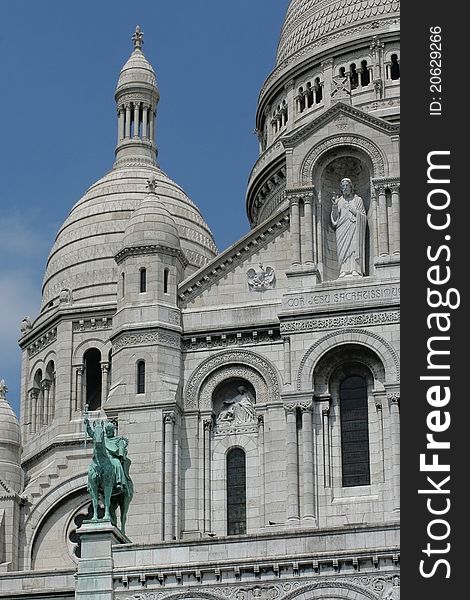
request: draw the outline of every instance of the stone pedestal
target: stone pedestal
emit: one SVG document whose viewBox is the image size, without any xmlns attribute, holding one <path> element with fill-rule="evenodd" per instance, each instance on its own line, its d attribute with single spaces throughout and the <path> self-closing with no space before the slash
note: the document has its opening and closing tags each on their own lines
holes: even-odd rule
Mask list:
<svg viewBox="0 0 470 600">
<path fill-rule="evenodd" d="M 113 600 L 113 567 L 112 544 L 130 543 L 130 540 L 108 521 L 101 520 L 96 522 L 84 521 L 78 532 L 81 539 L 81 557 L 78 568 L 75 598 L 83 600 Z"/>
</svg>

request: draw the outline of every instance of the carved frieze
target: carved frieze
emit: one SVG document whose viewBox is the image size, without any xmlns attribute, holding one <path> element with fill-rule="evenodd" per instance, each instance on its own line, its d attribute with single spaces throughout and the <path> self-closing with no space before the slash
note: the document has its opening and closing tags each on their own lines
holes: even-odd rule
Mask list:
<svg viewBox="0 0 470 600">
<path fill-rule="evenodd" d="M 282 334 L 311 331 L 318 331 L 348 327 L 361 326 L 371 326 L 384 324 L 399 323 L 400 319 L 400 311 L 396 311 L 376 312 L 320 318 L 314 318 L 281 323 L 280 329 Z"/>
<path fill-rule="evenodd" d="M 166 332 L 156 331 L 154 332 L 147 332 L 127 334 L 123 334 L 114 341 L 113 345 L 113 349 L 115 352 L 124 347 L 143 346 L 156 344 L 168 346 L 175 348 L 180 348 L 181 342 L 179 336 Z"/>
<path fill-rule="evenodd" d="M 57 339 L 57 328 L 52 328 L 43 335 L 28 346 L 27 350 L 29 357 L 32 357 L 51 344 Z"/>
</svg>

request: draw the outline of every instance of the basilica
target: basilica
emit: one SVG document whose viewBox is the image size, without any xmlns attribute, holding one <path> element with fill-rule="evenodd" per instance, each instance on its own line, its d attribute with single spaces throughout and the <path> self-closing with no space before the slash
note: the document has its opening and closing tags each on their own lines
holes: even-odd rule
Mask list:
<svg viewBox="0 0 470 600">
<path fill-rule="evenodd" d="M 400 83 L 399 4 L 397 0 L 291 0 L 282 26 L 275 65 L 260 91 L 255 120 L 260 154 L 249 175 L 245 203 L 251 230 L 227 250 L 218 253 L 210 230 L 196 204 L 158 167 L 156 123 L 160 94 L 154 69 L 143 52 L 143 33 L 137 26 L 130 55 L 119 75 L 115 92 L 117 141 L 112 169 L 84 193 L 60 228 L 48 258 L 38 315 L 21 323 L 22 375 L 20 420 L 11 409 L 4 381 L 0 382 L 0 599 L 167 600 L 396 600 L 399 596 L 399 490 L 400 366 L 399 362 L 400 246 L 399 125 Z M 129 495 L 112 519 L 104 518 L 105 504 L 93 505 L 93 482 L 89 468 L 104 444 L 120 493 Z"/>
</svg>

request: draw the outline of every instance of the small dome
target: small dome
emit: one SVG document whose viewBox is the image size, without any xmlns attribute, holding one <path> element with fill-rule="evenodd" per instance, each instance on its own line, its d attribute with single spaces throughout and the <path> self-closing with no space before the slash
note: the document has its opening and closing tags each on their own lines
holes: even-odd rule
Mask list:
<svg viewBox="0 0 470 600">
<path fill-rule="evenodd" d="M 141 202 L 139 206 L 135 209 L 126 227 L 122 242 L 122 249 L 159 245 L 166 247 L 180 250 L 181 246 L 180 239 L 175 221 L 168 210 L 164 206 L 155 193 L 149 193 Z"/>
<path fill-rule="evenodd" d="M 2 448 L 10 446 L 20 447 L 21 442 L 20 427 L 18 419 L 11 407 L 6 399 L 6 388 L 4 380 L 0 380 L 0 460 L 2 460 Z"/>
<path fill-rule="evenodd" d="M 156 88 L 157 84 L 155 72 L 153 68 L 142 52 L 141 48 L 143 41 L 143 34 L 138 25 L 133 36 L 134 46 L 134 50 L 125 64 L 122 68 L 120 73 L 116 90 L 116 95 L 123 90 L 121 89 L 136 86 L 148 86 Z"/>
</svg>

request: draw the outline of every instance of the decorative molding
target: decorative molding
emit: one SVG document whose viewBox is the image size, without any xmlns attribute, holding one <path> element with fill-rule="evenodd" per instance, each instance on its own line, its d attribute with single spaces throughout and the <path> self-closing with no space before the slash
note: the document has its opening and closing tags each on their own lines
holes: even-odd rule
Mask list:
<svg viewBox="0 0 470 600">
<path fill-rule="evenodd" d="M 30 344 L 27 348 L 28 355 L 30 358 L 36 355 L 41 351 L 56 341 L 57 337 L 57 328 L 52 328 L 43 335 Z"/>
<path fill-rule="evenodd" d="M 385 160 L 381 152 L 377 146 L 369 140 L 361 136 L 351 134 L 347 135 L 332 136 L 317 144 L 307 155 L 304 160 L 300 170 L 300 179 L 299 183 L 302 185 L 311 185 L 312 181 L 312 174 L 315 165 L 324 153 L 334 148 L 348 146 L 352 146 L 360 149 L 370 157 L 373 164 L 375 176 L 385 177 Z"/>
<path fill-rule="evenodd" d="M 299 332 L 314 331 L 318 331 L 359 326 L 370 326 L 396 323 L 400 323 L 400 310 L 395 311 L 375 312 L 347 315 L 335 316 L 322 318 L 322 317 L 291 321 L 282 322 L 280 326 L 280 331 L 281 335 Z"/>
<path fill-rule="evenodd" d="M 199 406 L 200 410 L 212 410 L 212 399 L 213 393 L 219 384 L 228 379 L 233 378 L 238 378 L 246 380 L 253 385 L 256 393 L 256 403 L 263 405 L 268 402 L 268 396 L 267 385 L 265 380 L 258 371 L 251 367 L 242 365 L 234 365 L 228 364 L 210 375 L 200 388 L 199 401 Z"/>
<path fill-rule="evenodd" d="M 399 380 L 400 376 L 400 363 L 398 355 L 396 351 L 389 343 L 376 333 L 364 329 L 348 328 L 343 331 L 350 334 L 350 339 L 359 341 L 354 342 L 360 346 L 364 346 L 369 348 L 380 355 L 380 352 L 385 350 L 391 359 L 396 373 L 396 379 Z M 333 331 L 315 342 L 307 351 L 301 361 L 298 371 L 296 384 L 299 391 L 302 389 L 302 383 L 304 376 L 305 366 L 313 354 L 317 360 L 319 357 L 316 351 L 320 345 L 338 336 L 342 332 Z M 340 340 L 337 344 L 331 345 L 329 349 L 342 345 L 346 342 Z M 359 335 L 372 342 L 368 344 L 362 340 L 358 340 Z M 388 369 L 385 363 L 383 368 Z M 384 362 L 387 357 L 383 356 Z M 373 344 L 374 341 L 380 344 Z M 382 346 L 381 350 L 378 346 Z M 392 374 L 388 373 L 389 377 Z"/>
<path fill-rule="evenodd" d="M 247 351 L 229 351 L 217 353 L 218 354 L 205 360 L 199 366 L 190 377 L 186 386 L 184 397 L 186 409 L 194 409 L 198 408 L 199 400 L 199 396 L 202 386 L 211 373 L 223 367 L 229 367 L 231 370 L 239 368 L 243 378 L 246 374 L 245 368 L 250 367 L 260 375 L 265 383 L 270 400 L 275 402 L 280 400 L 280 386 L 278 377 L 272 365 L 264 358 L 254 353 Z M 205 395 L 201 402 L 201 408 L 210 408 L 210 403 Z M 257 394 L 257 403 L 265 403 Z"/>
<path fill-rule="evenodd" d="M 160 331 L 155 331 L 153 332 L 129 333 L 120 335 L 113 343 L 113 351 L 116 352 L 125 347 L 145 346 L 154 345 L 164 345 L 179 349 L 181 346 L 181 340 L 180 336 Z"/>
<path fill-rule="evenodd" d="M 135 256 L 159 254 L 164 254 L 178 258 L 185 268 L 189 263 L 189 262 L 182 250 L 169 247 L 159 244 L 152 244 L 148 245 L 144 245 L 123 248 L 114 257 L 117 264 L 119 264 L 129 256 Z"/>
<path fill-rule="evenodd" d="M 260 329 L 245 331 L 221 333 L 207 335 L 199 333 L 193 336 L 184 338 L 183 343 L 183 351 L 191 352 L 191 351 L 212 349 L 217 348 L 226 348 L 264 343 L 270 343 L 279 341 L 281 337 L 279 326 L 267 329 Z"/>
<path fill-rule="evenodd" d="M 112 319 L 108 317 L 91 317 L 93 318 L 82 319 L 72 322 L 72 331 L 76 333 L 79 332 L 91 331 L 107 329 L 112 329 Z"/>
</svg>

